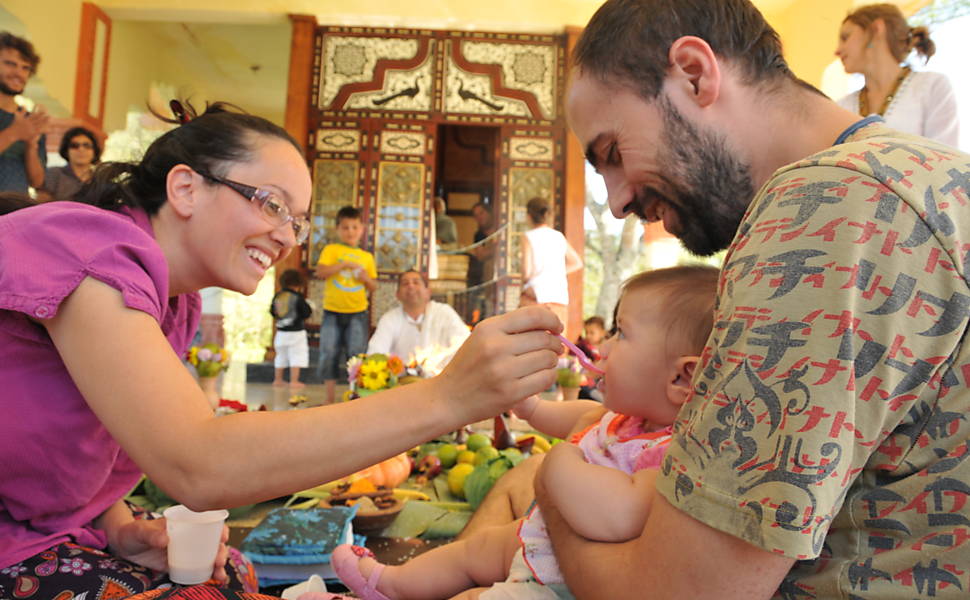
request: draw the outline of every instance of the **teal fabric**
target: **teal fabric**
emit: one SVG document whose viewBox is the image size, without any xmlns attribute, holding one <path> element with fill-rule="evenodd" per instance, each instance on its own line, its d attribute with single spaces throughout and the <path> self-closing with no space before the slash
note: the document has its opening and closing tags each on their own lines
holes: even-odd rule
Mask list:
<svg viewBox="0 0 970 600">
<path fill-rule="evenodd" d="M 328 563 L 332 552 L 337 545 L 343 543 L 349 526 L 358 509 L 354 507 L 296 509 L 280 508 L 270 511 L 260 524 L 249 533 L 239 547 L 253 562 L 269 564 L 303 564 Z"/>
</svg>

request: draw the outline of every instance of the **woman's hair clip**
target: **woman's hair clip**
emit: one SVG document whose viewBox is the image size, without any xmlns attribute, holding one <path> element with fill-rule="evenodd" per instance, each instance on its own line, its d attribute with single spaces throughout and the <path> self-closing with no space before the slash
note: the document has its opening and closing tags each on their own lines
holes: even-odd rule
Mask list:
<svg viewBox="0 0 970 600">
<path fill-rule="evenodd" d="M 180 101 L 176 99 L 170 101 L 169 105 L 172 112 L 180 124 L 186 124 L 191 120 L 191 116 Z"/>
</svg>

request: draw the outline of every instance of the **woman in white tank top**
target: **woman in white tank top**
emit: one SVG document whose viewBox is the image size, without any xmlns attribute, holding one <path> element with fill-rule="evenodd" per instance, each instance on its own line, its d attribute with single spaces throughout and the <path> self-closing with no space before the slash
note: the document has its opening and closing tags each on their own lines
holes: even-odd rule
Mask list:
<svg viewBox="0 0 970 600">
<path fill-rule="evenodd" d="M 533 198 L 527 204 L 527 213 L 531 228 L 524 233 L 521 245 L 521 266 L 524 283 L 521 297 L 520 305 L 543 304 L 552 309 L 565 325 L 567 321 L 567 306 L 569 302 L 567 275 L 583 267 L 582 260 L 560 232 L 549 226 L 552 215 L 549 202 L 541 198 Z"/>
</svg>

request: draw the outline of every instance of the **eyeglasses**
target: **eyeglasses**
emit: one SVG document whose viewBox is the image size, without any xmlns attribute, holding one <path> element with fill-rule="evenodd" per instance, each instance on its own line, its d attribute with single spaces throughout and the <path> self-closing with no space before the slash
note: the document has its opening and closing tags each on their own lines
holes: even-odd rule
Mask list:
<svg viewBox="0 0 970 600">
<path fill-rule="evenodd" d="M 273 192 L 227 179 L 214 176 L 203 171 L 195 170 L 198 174 L 209 180 L 226 186 L 232 189 L 249 200 L 259 204 L 263 217 L 269 222 L 278 227 L 290 223 L 295 235 L 297 245 L 303 244 L 307 240 L 311 226 L 309 220 L 304 217 L 294 217 L 286 204 L 279 199 Z"/>
<path fill-rule="evenodd" d="M 70 149 L 82 149 L 80 148 L 88 149 L 92 149 L 93 145 L 89 142 L 72 142 L 68 145 Z"/>
</svg>

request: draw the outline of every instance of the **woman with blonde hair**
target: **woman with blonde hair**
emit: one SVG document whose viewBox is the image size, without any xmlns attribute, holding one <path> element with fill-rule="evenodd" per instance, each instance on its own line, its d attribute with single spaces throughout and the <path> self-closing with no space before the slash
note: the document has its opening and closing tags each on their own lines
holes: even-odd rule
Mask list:
<svg viewBox="0 0 970 600">
<path fill-rule="evenodd" d="M 935 45 L 926 26 L 910 27 L 899 8 L 893 4 L 884 3 L 863 6 L 850 13 L 842 23 L 836 54 L 842 62 L 847 73 L 862 73 L 866 80 L 863 88 L 841 99 L 839 105 L 863 116 L 881 115 L 889 126 L 904 132 L 924 136 L 955 147 L 958 143 L 959 129 L 956 100 L 949 80 L 943 74 L 925 71 L 915 71 L 904 61 L 914 49 L 926 62 L 935 52 Z"/>
</svg>

